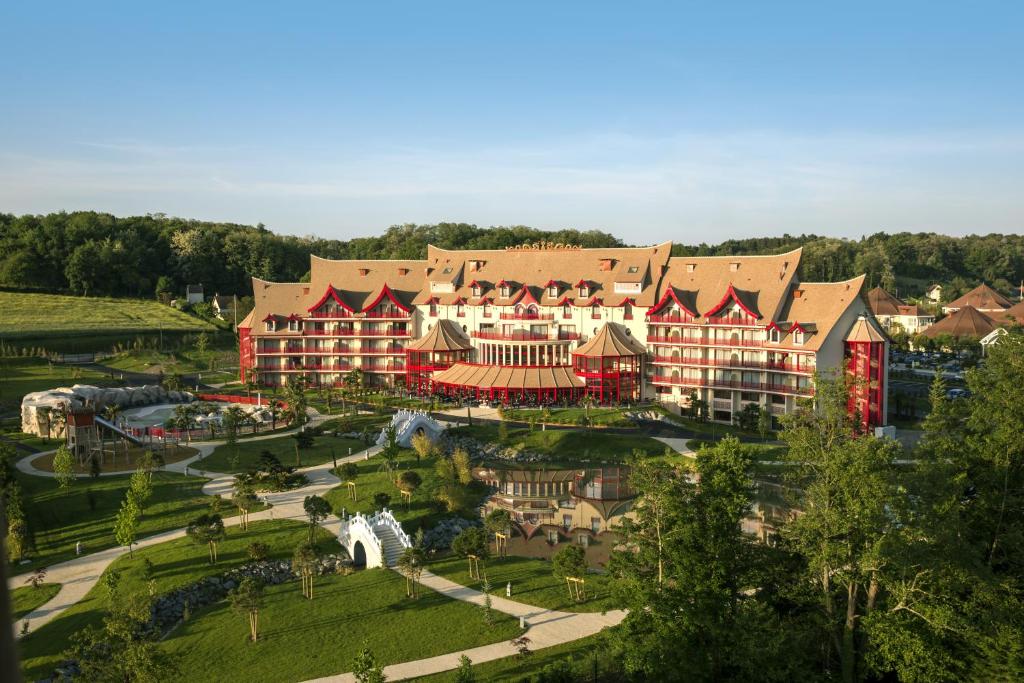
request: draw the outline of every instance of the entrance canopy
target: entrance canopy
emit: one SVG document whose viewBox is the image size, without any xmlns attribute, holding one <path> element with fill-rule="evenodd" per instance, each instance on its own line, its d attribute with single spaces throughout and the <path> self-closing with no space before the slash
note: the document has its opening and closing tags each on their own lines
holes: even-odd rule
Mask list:
<svg viewBox="0 0 1024 683">
<path fill-rule="evenodd" d="M 563 398 L 576 398 L 584 389 L 584 382 L 574 374 L 570 366 L 509 366 L 483 365 L 460 362 L 445 370 L 433 373 L 431 383 L 435 392 L 475 397 L 479 399 L 520 400 L 536 400 L 540 402 L 553 402 Z"/>
</svg>

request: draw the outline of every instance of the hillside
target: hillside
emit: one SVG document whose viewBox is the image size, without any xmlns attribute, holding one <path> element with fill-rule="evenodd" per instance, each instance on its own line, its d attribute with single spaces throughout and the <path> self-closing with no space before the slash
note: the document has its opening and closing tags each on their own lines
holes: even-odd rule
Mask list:
<svg viewBox="0 0 1024 683">
<path fill-rule="evenodd" d="M 212 332 L 217 329 L 211 324 L 154 301 L 4 292 L 0 291 L 0 309 L 4 314 L 0 318 L 0 336 L 5 342 L 25 338 L 56 337 L 76 337 L 98 335 L 168 332 Z"/>
</svg>

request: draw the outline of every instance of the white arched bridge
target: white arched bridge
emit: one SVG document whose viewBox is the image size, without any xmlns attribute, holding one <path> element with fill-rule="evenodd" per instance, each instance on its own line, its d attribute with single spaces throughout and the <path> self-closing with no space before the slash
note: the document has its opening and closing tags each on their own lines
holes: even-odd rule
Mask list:
<svg viewBox="0 0 1024 683">
<path fill-rule="evenodd" d="M 364 566 L 368 568 L 381 567 L 394 567 L 405 549 L 412 546 L 412 541 L 389 510 L 386 508 L 368 517 L 359 512 L 342 520 L 339 541 L 352 559 L 355 566 Z"/>
</svg>

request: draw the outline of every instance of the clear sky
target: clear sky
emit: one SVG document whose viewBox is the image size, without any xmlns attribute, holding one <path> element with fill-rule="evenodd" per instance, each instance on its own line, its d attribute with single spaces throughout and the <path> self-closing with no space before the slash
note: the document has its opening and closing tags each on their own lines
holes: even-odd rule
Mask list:
<svg viewBox="0 0 1024 683">
<path fill-rule="evenodd" d="M 879 231 L 1020 232 L 1024 220 L 1024 2 L 616 2 L 274 2 L 41 2 L 13 0 L 0 4 L 0 211 L 19 213 L 91 208 L 121 214 L 150 213 L 264 224 L 276 231 L 339 238 L 378 233 L 390 223 L 444 221 L 606 229 L 635 244 L 667 239 L 686 242 L 799 232 L 854 236 Z"/>
</svg>

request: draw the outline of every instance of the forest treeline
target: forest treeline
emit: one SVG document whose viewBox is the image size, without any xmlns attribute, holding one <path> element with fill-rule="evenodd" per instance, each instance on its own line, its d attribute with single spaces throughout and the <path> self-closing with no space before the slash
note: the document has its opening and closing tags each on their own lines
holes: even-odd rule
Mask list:
<svg viewBox="0 0 1024 683">
<path fill-rule="evenodd" d="M 0 286 L 27 290 L 97 295 L 151 297 L 159 293 L 180 294 L 187 284 L 202 283 L 208 292 L 244 295 L 250 293 L 250 275 L 274 281 L 298 281 L 308 274 L 310 254 L 337 259 L 380 258 L 424 258 L 428 243 L 441 247 L 496 249 L 542 240 L 592 247 L 625 246 L 622 240 L 606 232 L 572 230 L 545 231 L 523 226 L 480 227 L 466 223 L 412 224 L 390 226 L 382 235 L 341 240 L 275 234 L 264 227 L 167 217 L 161 214 L 126 217 L 94 212 L 59 212 L 42 215 L 0 214 Z M 801 278 L 807 281 L 830 281 L 867 273 L 869 286 L 882 285 L 904 296 L 919 296 L 930 282 L 940 282 L 955 296 L 984 281 L 1009 294 L 1024 280 L 1024 236 L 991 234 L 953 237 L 931 233 L 878 233 L 859 240 L 806 235 L 731 240 L 713 245 L 674 244 L 674 255 L 716 255 L 776 253 L 802 246 Z"/>
</svg>

